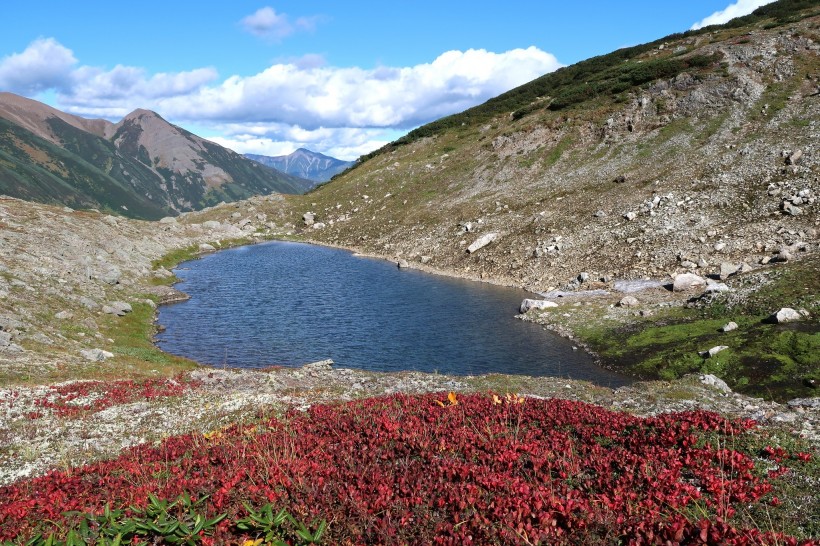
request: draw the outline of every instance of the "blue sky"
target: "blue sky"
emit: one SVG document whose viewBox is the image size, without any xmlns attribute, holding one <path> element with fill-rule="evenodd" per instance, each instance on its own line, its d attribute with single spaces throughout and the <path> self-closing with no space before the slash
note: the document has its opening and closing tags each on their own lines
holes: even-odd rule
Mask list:
<svg viewBox="0 0 820 546">
<path fill-rule="evenodd" d="M 343 2 L 325 0 L 200 2 L 174 0 L 133 2 L 42 0 L 14 1 L 3 6 L 4 29 L 0 36 L 0 91 L 11 91 L 85 117 L 103 117 L 115 121 L 136 108 L 151 108 L 168 120 L 238 151 L 276 155 L 288 153 L 300 146 L 351 160 L 433 119 L 468 108 L 556 68 L 622 47 L 646 42 L 705 23 L 720 23 L 773 0 L 628 0 L 472 2 L 445 1 Z"/>
</svg>

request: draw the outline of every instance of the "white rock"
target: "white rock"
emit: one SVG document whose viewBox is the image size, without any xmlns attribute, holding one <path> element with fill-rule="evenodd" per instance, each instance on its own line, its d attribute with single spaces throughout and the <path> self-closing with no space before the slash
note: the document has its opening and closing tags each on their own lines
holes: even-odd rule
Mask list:
<svg viewBox="0 0 820 546">
<path fill-rule="evenodd" d="M 618 307 L 634 307 L 639 305 L 639 300 L 633 296 L 624 296 L 618 303 Z"/>
<path fill-rule="evenodd" d="M 729 348 L 728 346 L 724 346 L 716 346 L 711 348 L 707 351 L 701 352 L 700 355 L 704 358 L 709 358 L 714 356 L 720 352 Z"/>
<path fill-rule="evenodd" d="M 733 322 L 735 321 L 730 321 L 730 322 L 723 326 L 721 329 L 722 332 L 729 332 L 737 329 L 738 327 L 737 323 Z"/>
<path fill-rule="evenodd" d="M 700 375 L 700 381 L 704 384 L 715 388 L 723 392 L 728 393 L 732 392 L 730 387 L 726 383 L 725 381 L 713 375 L 710 374 Z"/>
<path fill-rule="evenodd" d="M 85 358 L 90 361 L 100 362 L 105 360 L 114 356 L 114 354 L 110 352 L 100 349 L 97 348 L 93 349 L 86 349 L 79 352 Z"/>
<path fill-rule="evenodd" d="M 803 319 L 802 315 L 795 310 L 791 308 L 781 308 L 780 310 L 770 316 L 769 319 L 770 322 L 778 323 L 785 323 L 790 322 L 799 321 Z"/>
<path fill-rule="evenodd" d="M 691 290 L 696 287 L 705 286 L 707 281 L 704 278 L 692 273 L 686 273 L 675 276 L 673 286 L 673 291 L 678 292 Z"/>
<path fill-rule="evenodd" d="M 199 244 L 199 251 L 207 252 L 210 251 L 215 251 L 216 249 L 213 245 L 206 243 L 203 243 Z"/>
<path fill-rule="evenodd" d="M 558 304 L 553 301 L 546 300 L 524 299 L 521 304 L 519 310 L 522 314 L 527 312 L 531 309 L 538 309 L 557 308 Z"/>
<path fill-rule="evenodd" d="M 473 253 L 495 241 L 499 238 L 499 234 L 494 232 L 492 233 L 488 233 L 478 238 L 478 239 L 468 246 L 467 251 L 469 253 Z"/>
</svg>

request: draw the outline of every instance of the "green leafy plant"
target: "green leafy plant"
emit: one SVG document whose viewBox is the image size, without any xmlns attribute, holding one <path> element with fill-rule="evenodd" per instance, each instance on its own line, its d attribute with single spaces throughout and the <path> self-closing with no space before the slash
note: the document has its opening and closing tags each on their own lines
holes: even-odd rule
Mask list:
<svg viewBox="0 0 820 546">
<path fill-rule="evenodd" d="M 270 544 L 274 546 L 288 546 L 288 543 L 283 540 L 292 534 L 300 541 L 296 544 L 320 544 L 328 523 L 323 519 L 313 532 L 301 522 L 297 520 L 284 508 L 275 513 L 271 504 L 264 505 L 257 511 L 247 504 L 243 503 L 249 515 L 245 518 L 238 520 L 234 526 L 239 530 L 264 540 L 265 544 Z M 292 527 L 292 533 L 287 528 Z"/>
</svg>

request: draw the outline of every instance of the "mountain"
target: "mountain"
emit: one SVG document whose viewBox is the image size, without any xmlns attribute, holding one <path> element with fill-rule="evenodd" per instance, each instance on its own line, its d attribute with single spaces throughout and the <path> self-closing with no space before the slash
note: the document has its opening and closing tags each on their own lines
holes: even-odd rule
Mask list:
<svg viewBox="0 0 820 546">
<path fill-rule="evenodd" d="M 611 365 L 642 378 L 670 378 L 692 373 L 718 374 L 733 388 L 758 395 L 770 388 L 781 396 L 808 396 L 820 375 L 820 236 L 820 4 L 817 0 L 779 0 L 727 25 L 667 36 L 648 44 L 623 49 L 555 71 L 469 110 L 428 124 L 358 161 L 354 167 L 306 196 L 294 196 L 290 221 L 302 224 L 309 239 L 387 258 L 402 264 L 472 279 L 523 287 L 534 293 L 591 292 L 589 297 L 557 299 L 559 310 L 538 315 L 555 330 L 574 332 Z M 770 315 L 784 306 L 803 310 L 806 320 L 795 326 L 769 327 Z M 683 298 L 663 287 L 687 272 L 703 287 Z M 721 358 L 703 359 L 698 352 L 728 345 Z M 735 338 L 718 329 L 731 321 L 742 324 Z M 632 289 L 636 300 L 617 305 Z"/>
<path fill-rule="evenodd" d="M 62 112 L 44 104 L 9 93 L 0 93 L 0 193 L 40 202 L 64 204 L 77 208 L 100 208 L 139 218 L 154 219 L 184 211 L 196 210 L 223 201 L 234 201 L 261 194 L 280 193 L 301 193 L 313 187 L 311 182 L 270 169 L 169 123 L 155 113 L 147 110 L 135 110 L 116 124 L 100 119 L 90 120 Z"/>
<path fill-rule="evenodd" d="M 302 148 L 300 148 L 288 155 L 271 157 L 262 155 L 250 154 L 244 154 L 248 158 L 267 166 L 289 174 L 320 183 L 328 181 L 334 176 L 353 166 L 355 162 L 344 161 Z"/>
</svg>

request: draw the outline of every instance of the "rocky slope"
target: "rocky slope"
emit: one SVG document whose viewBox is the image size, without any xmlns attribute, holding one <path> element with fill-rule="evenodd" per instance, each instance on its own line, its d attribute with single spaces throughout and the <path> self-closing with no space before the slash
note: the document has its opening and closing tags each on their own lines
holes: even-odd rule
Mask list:
<svg viewBox="0 0 820 546">
<path fill-rule="evenodd" d="M 244 154 L 248 158 L 270 167 L 289 174 L 319 183 L 328 181 L 334 176 L 353 166 L 355 162 L 344 161 L 302 148 L 300 148 L 290 154 L 275 157 L 253 154 Z"/>
<path fill-rule="evenodd" d="M 0 192 L 21 198 L 71 206 L 75 208 L 98 208 L 133 217 L 153 219 L 197 209 L 223 201 L 232 201 L 270 192 L 301 193 L 313 186 L 309 181 L 266 168 L 233 152 L 168 123 L 155 113 L 145 110 L 136 110 L 116 124 L 103 120 L 89 120 L 61 112 L 46 105 L 8 93 L 0 93 Z"/>
</svg>

